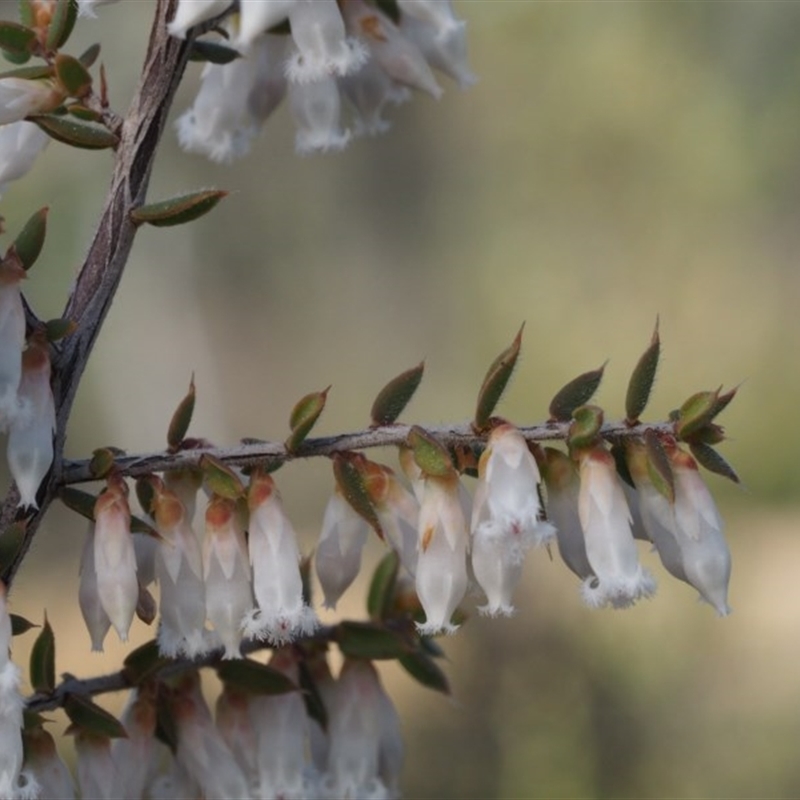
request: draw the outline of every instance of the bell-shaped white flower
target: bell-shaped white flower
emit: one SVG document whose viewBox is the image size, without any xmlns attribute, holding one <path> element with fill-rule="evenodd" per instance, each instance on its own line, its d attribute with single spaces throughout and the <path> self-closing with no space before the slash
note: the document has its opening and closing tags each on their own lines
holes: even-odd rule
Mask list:
<svg viewBox="0 0 800 800">
<path fill-rule="evenodd" d="M 300 557 L 294 530 L 283 508 L 280 495 L 271 476 L 257 469 L 251 476 L 248 498 L 250 512 L 248 549 L 253 570 L 253 587 L 258 610 L 250 615 L 245 626 L 246 633 L 266 639 L 275 644 L 288 642 L 300 635 L 311 633 L 318 625 L 316 616 L 303 600 L 302 581 L 299 565 Z"/>
<path fill-rule="evenodd" d="M 256 785 L 258 781 L 257 739 L 251 716 L 251 704 L 254 697 L 251 693 L 239 690 L 225 683 L 216 703 L 215 712 L 215 723 L 220 734 L 250 785 Z"/>
<path fill-rule="evenodd" d="M 168 25 L 168 33 L 179 38 L 185 38 L 186 34 L 190 28 L 200 23 L 213 18 L 225 12 L 232 4 L 232 0 L 179 0 L 175 15 Z"/>
<path fill-rule="evenodd" d="M 162 654 L 172 657 L 182 654 L 191 657 L 204 652 L 207 646 L 205 631 L 206 606 L 202 559 L 199 545 L 181 500 L 158 479 L 151 481 L 154 489 L 154 511 L 156 527 L 163 539 L 160 543 L 156 555 L 156 573 L 160 591 L 160 619 L 158 636 L 159 648 Z"/>
<path fill-rule="evenodd" d="M 722 617 L 730 613 L 727 597 L 731 568 L 731 556 L 724 534 L 724 526 L 713 499 L 692 456 L 676 447 L 668 451 L 675 480 L 675 503 L 676 535 L 687 580 L 716 611 Z"/>
<path fill-rule="evenodd" d="M 20 285 L 26 274 L 21 265 L 12 258 L 0 262 L 0 430 L 5 430 L 10 419 L 14 417 L 18 411 L 17 395 L 22 373 L 22 354 L 25 343 L 25 315 L 22 299 Z M 0 128 L 0 136 L 4 129 Z"/>
<path fill-rule="evenodd" d="M 426 615 L 426 623 L 417 626 L 422 635 L 454 632 L 458 626 L 451 623 L 451 618 L 465 594 L 468 584 L 466 563 L 468 543 L 467 521 L 461 501 L 458 477 L 454 475 L 445 477 L 428 476 L 425 481 L 425 487 L 418 520 L 419 552 L 416 576 L 416 588 L 418 596 Z"/>
<path fill-rule="evenodd" d="M 33 778 L 38 785 L 39 791 L 36 796 L 42 798 L 57 798 L 61 800 L 75 800 L 76 795 L 74 781 L 68 768 L 59 755 L 52 735 L 41 726 L 37 726 L 24 731 L 25 769 Z"/>
<path fill-rule="evenodd" d="M 339 85 L 353 112 L 353 136 L 374 136 L 387 132 L 392 125 L 382 115 L 388 105 L 396 106 L 411 100 L 411 93 L 408 88 L 400 85 L 389 76 L 374 59 L 370 59 L 358 72 L 339 78 Z"/>
<path fill-rule="evenodd" d="M 121 719 L 127 736 L 114 739 L 111 746 L 111 753 L 118 772 L 118 797 L 122 800 L 138 800 L 144 796 L 146 788 L 157 773 L 161 754 L 155 736 L 157 711 L 156 704 L 156 690 L 154 685 L 146 686 L 132 691 Z"/>
<path fill-rule="evenodd" d="M 108 486 L 95 502 L 94 562 L 100 603 L 122 641 L 127 641 L 128 633 L 136 608 L 139 592 L 136 570 L 136 559 L 130 529 L 130 511 L 128 503 L 128 489 L 122 477 L 113 476 L 108 479 Z"/>
<path fill-rule="evenodd" d="M 77 774 L 79 791 L 82 798 L 91 798 L 95 800 L 118 800 L 120 787 L 119 774 L 111 752 L 111 742 L 109 737 L 90 733 L 83 729 L 78 729 L 75 734 L 75 746 L 77 757 Z"/>
<path fill-rule="evenodd" d="M 466 23 L 452 18 L 451 23 L 441 27 L 436 23 L 429 22 L 410 15 L 403 15 L 400 24 L 400 29 L 405 36 L 418 47 L 430 65 L 455 80 L 461 89 L 467 89 L 478 80 L 468 65 L 467 50 Z"/>
<path fill-rule="evenodd" d="M 225 658 L 239 658 L 243 619 L 253 608 L 250 565 L 243 530 L 233 501 L 214 496 L 209 503 L 206 512 L 206 529 L 204 543 L 204 571 L 207 617 L 225 647 Z"/>
<path fill-rule="evenodd" d="M 82 615 L 91 639 L 92 651 L 102 652 L 104 639 L 111 626 L 111 622 L 100 600 L 97 573 L 95 566 L 95 524 L 90 522 L 81 558 L 79 572 L 80 579 L 79 586 L 79 604 Z"/>
<path fill-rule="evenodd" d="M 642 567 L 631 531 L 631 519 L 625 496 L 617 476 L 613 457 L 602 447 L 594 447 L 578 453 L 580 469 L 579 514 L 584 535 L 587 556 L 595 577 L 590 577 L 583 583 L 583 595 L 587 604 L 595 607 L 609 605 L 616 607 L 625 607 L 644 597 L 652 596 L 655 590 L 655 583 L 649 571 Z"/>
<path fill-rule="evenodd" d="M 63 101 L 63 95 L 49 80 L 30 80 L 17 77 L 0 78 L 0 125 L 6 125 L 24 120 L 27 116 L 50 111 L 57 107 Z"/>
<path fill-rule="evenodd" d="M 0 127 L 0 196 L 5 194 L 8 184 L 19 179 L 30 171 L 37 157 L 45 148 L 51 139 L 39 126 L 32 122 L 21 121 Z"/>
<path fill-rule="evenodd" d="M 53 461 L 53 439 L 56 425 L 54 400 L 50 383 L 51 364 L 46 342 L 37 336 L 33 336 L 22 356 L 22 374 L 18 391 L 20 409 L 10 423 L 7 451 L 8 464 L 20 494 L 19 507 L 31 506 L 37 508 L 36 494 Z"/>
<path fill-rule="evenodd" d="M 305 155 L 315 151 L 342 150 L 350 140 L 350 131 L 340 127 L 340 114 L 341 106 L 339 90 L 336 80 L 329 76 L 323 76 L 312 82 L 296 83 L 289 83 L 289 99 L 291 111 L 296 125 L 295 145 L 297 153 Z"/>
<path fill-rule="evenodd" d="M 357 577 L 360 568 L 362 551 L 369 532 L 368 524 L 350 505 L 345 499 L 337 486 L 328 503 L 325 510 L 320 537 L 314 556 L 315 567 L 324 595 L 324 607 L 333 609 L 341 596 Z"/>
</svg>

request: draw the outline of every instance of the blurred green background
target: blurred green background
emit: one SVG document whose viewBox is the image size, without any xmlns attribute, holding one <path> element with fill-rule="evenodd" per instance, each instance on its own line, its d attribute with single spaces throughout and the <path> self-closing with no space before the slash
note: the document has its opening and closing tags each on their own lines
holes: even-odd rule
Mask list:
<svg viewBox="0 0 800 800">
<path fill-rule="evenodd" d="M 293 154 L 293 125 L 281 107 L 246 160 L 225 168 L 180 152 L 170 131 L 163 144 L 151 190 L 153 200 L 210 185 L 235 191 L 213 214 L 188 228 L 142 231 L 79 395 L 67 448 L 73 458 L 110 443 L 133 452 L 162 448 L 169 419 L 194 370 L 199 398 L 192 432 L 226 445 L 244 436 L 283 439 L 290 409 L 301 394 L 333 384 L 319 433 L 363 428 L 374 393 L 393 375 L 425 358 L 426 378 L 405 419 L 436 424 L 469 419 L 485 368 L 526 321 L 523 360 L 499 412 L 523 425 L 544 419 L 549 398 L 566 380 L 611 358 L 598 398 L 609 418 L 620 417 L 627 379 L 660 314 L 664 358 L 647 418 L 660 419 L 696 390 L 744 384 L 722 419 L 732 438 L 721 450 L 742 473 L 744 491 L 708 476 L 727 523 L 734 563 L 730 599 L 734 614 L 722 621 L 643 552 L 661 582 L 657 598 L 626 612 L 593 612 L 581 605 L 577 581 L 553 554 L 531 553 L 518 599 L 519 616 L 509 621 L 472 620 L 446 644 L 454 698 L 432 696 L 392 667 L 384 671 L 402 715 L 408 751 L 404 787 L 411 798 L 800 798 L 800 544 L 796 416 L 800 401 L 800 270 L 800 5 L 795 3 L 474 2 L 455 4 L 469 25 L 471 62 L 480 82 L 464 94 L 450 84 L 440 103 L 423 96 L 393 112 L 394 129 L 383 138 L 356 141 L 343 154 L 300 158 Z M 92 234 L 111 166 L 108 154 L 73 151 L 54 143 L 28 178 L 10 189 L 0 205 L 12 233 L 41 204 L 51 207 L 49 242 L 25 289 L 40 316 L 58 316 Z M 36 619 L 45 607 L 58 636 L 58 670 L 85 674 L 112 670 L 127 650 L 108 639 L 107 656 L 91 655 L 75 599 L 84 525 L 57 509 L 39 535 L 12 598 L 14 611 Z M 126 0 L 79 24 L 71 50 L 102 41 L 112 104 L 122 112 L 133 90 L 147 37 L 150 2 Z M 312 548 L 332 481 L 328 464 L 292 464 L 280 473 L 280 487 L 307 551 Z M 175 110 L 189 105 L 198 84 L 199 66 L 190 69 Z M 342 612 L 361 615 L 364 586 L 350 589 Z M 24 660 L 30 634 L 16 642 L 16 658 Z M 137 621 L 135 642 L 153 634 Z M 367 563 L 382 554 L 374 542 Z"/>
</svg>

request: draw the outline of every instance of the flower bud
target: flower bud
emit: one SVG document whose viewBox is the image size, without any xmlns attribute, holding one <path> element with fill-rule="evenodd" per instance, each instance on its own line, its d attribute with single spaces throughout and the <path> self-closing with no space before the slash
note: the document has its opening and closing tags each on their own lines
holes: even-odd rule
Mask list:
<svg viewBox="0 0 800 800">
<path fill-rule="evenodd" d="M 303 155 L 316 151 L 342 150 L 350 140 L 350 132 L 340 128 L 340 113 L 341 107 L 339 90 L 335 79 L 329 76 L 323 76 L 312 82 L 290 83 L 288 88 L 291 111 L 297 127 L 295 142 L 296 151 Z"/>
</svg>

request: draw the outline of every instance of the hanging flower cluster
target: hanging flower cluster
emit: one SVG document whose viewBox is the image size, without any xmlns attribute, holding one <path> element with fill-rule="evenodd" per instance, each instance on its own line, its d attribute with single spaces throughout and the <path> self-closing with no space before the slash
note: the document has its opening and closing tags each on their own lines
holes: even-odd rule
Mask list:
<svg viewBox="0 0 800 800">
<path fill-rule="evenodd" d="M 390 127 L 384 115 L 385 108 L 410 100 L 410 89 L 420 90 L 438 99 L 443 92 L 432 69 L 442 72 L 465 88 L 476 80 L 467 65 L 465 23 L 455 16 L 449 0 L 399 0 L 379 3 L 368 0 L 239 0 L 236 13 L 226 19 L 225 33 L 235 50 L 202 39 L 194 44 L 209 59 L 202 76 L 202 86 L 192 108 L 179 119 L 177 126 L 181 147 L 219 161 L 230 161 L 245 154 L 263 124 L 286 95 L 296 127 L 296 149 L 300 153 L 343 149 L 353 137 L 383 133 Z M 232 0 L 180 0 L 169 30 L 174 36 L 185 37 L 190 28 L 234 10 Z M 350 118 L 349 126 L 344 122 L 346 111 Z"/>
</svg>

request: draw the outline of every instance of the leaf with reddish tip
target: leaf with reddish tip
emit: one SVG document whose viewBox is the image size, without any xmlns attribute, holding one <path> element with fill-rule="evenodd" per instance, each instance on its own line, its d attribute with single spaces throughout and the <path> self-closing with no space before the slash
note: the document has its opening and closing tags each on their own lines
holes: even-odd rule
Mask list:
<svg viewBox="0 0 800 800">
<path fill-rule="evenodd" d="M 30 658 L 30 679 L 31 685 L 35 692 L 48 693 L 55 689 L 55 638 L 51 627 L 45 614 L 43 627 L 32 647 Z"/>
<path fill-rule="evenodd" d="M 289 421 L 291 432 L 285 443 L 286 449 L 291 453 L 295 452 L 305 439 L 315 425 L 325 406 L 327 395 L 332 386 L 328 386 L 324 391 L 310 393 L 301 398 L 295 405 L 291 413 Z"/>
<path fill-rule="evenodd" d="M 45 332 L 48 342 L 54 342 L 59 341 L 74 333 L 77 329 L 77 325 L 73 320 L 62 318 L 57 318 L 45 322 Z"/>
<path fill-rule="evenodd" d="M 227 499 L 235 500 L 246 495 L 246 491 L 240 479 L 231 469 L 209 454 L 204 454 L 199 461 L 199 466 L 203 473 L 203 479 L 208 490 L 212 493 Z"/>
<path fill-rule="evenodd" d="M 78 7 L 77 0 L 57 0 L 51 19 L 47 34 L 45 45 L 48 50 L 55 51 L 62 47 L 67 41 L 73 30 L 78 14 Z"/>
<path fill-rule="evenodd" d="M 413 426 L 407 438 L 407 444 L 412 449 L 415 461 L 420 468 L 427 476 L 444 477 L 452 476 L 455 472 L 450 456 L 445 447 L 430 434 L 419 426 Z"/>
<path fill-rule="evenodd" d="M 584 405 L 573 410 L 573 421 L 570 426 L 567 438 L 567 442 L 570 448 L 581 448 L 589 446 L 595 442 L 603 423 L 604 413 L 602 409 L 594 405 Z"/>
<path fill-rule="evenodd" d="M 65 144 L 82 149 L 106 149 L 116 147 L 119 141 L 118 137 L 104 125 L 70 116 L 51 114 L 44 114 L 29 117 L 30 121 L 34 122 L 46 133 L 52 138 Z"/>
<path fill-rule="evenodd" d="M 646 407 L 654 383 L 660 356 L 660 342 L 657 318 L 655 327 L 650 344 L 635 366 L 628 385 L 626 397 L 626 421 L 632 425 L 636 423 Z"/>
<path fill-rule="evenodd" d="M 219 43 L 206 40 L 195 40 L 191 42 L 189 54 L 189 61 L 206 62 L 219 65 L 227 64 L 241 57 L 241 53 L 232 48 Z"/>
<path fill-rule="evenodd" d="M 7 56 L 16 57 L 28 57 L 36 46 L 37 38 L 36 31 L 22 24 L 6 20 L 0 21 L 0 48 Z"/>
<path fill-rule="evenodd" d="M 583 373 L 564 385 L 556 394 L 551 401 L 549 408 L 551 420 L 565 422 L 571 419 L 575 410 L 589 402 L 599 386 L 602 379 L 607 361 L 600 368 Z"/>
<path fill-rule="evenodd" d="M 130 212 L 131 219 L 135 225 L 148 224 L 158 227 L 167 227 L 187 223 L 195 220 L 212 210 L 220 200 L 228 195 L 228 191 L 218 190 L 204 190 L 141 206 Z"/>
<path fill-rule="evenodd" d="M 33 214 L 27 221 L 22 230 L 18 235 L 12 245 L 17 257 L 25 270 L 29 270 L 38 258 L 43 246 L 46 234 L 47 219 L 49 208 L 43 207 Z"/>
<path fill-rule="evenodd" d="M 263 695 L 276 695 L 295 691 L 299 688 L 283 673 L 270 666 L 251 659 L 244 658 L 224 661 L 217 667 L 217 673 L 220 680 L 233 687 L 252 694 Z"/>
<path fill-rule="evenodd" d="M 425 687 L 450 695 L 450 686 L 447 677 L 431 656 L 420 649 L 411 653 L 401 655 L 398 660 L 401 666 L 418 682 Z"/>
<path fill-rule="evenodd" d="M 82 98 L 92 90 L 92 78 L 87 69 L 79 59 L 60 52 L 56 57 L 54 64 L 56 77 L 68 96 L 78 98 Z"/>
<path fill-rule="evenodd" d="M 196 394 L 195 390 L 194 375 L 192 375 L 188 392 L 181 401 L 175 411 L 170 422 L 167 434 L 167 441 L 170 451 L 174 452 L 179 448 L 183 441 L 189 428 L 194 410 Z"/>
<path fill-rule="evenodd" d="M 395 550 L 390 550 L 379 563 L 374 571 L 368 592 L 367 601 L 367 611 L 372 619 L 379 620 L 386 618 L 391 607 L 400 563 L 399 556 Z"/>
<path fill-rule="evenodd" d="M 480 431 L 485 430 L 494 411 L 512 375 L 517 362 L 521 345 L 524 322 L 511 345 L 495 358 L 485 376 L 479 392 L 474 422 L 475 428 Z"/>
<path fill-rule="evenodd" d="M 675 495 L 674 474 L 667 455 L 656 433 L 649 429 L 644 436 L 647 458 L 647 467 L 648 475 L 653 485 L 659 493 L 663 495 L 670 503 L 674 503 Z"/>
<path fill-rule="evenodd" d="M 127 738 L 127 734 L 123 725 L 115 717 L 93 702 L 86 696 L 75 694 L 68 694 L 64 703 L 64 709 L 74 728 L 97 736 L 113 738 Z"/>
<path fill-rule="evenodd" d="M 712 447 L 706 444 L 699 442 L 691 442 L 689 445 L 691 451 L 697 462 L 708 470 L 714 473 L 722 476 L 738 484 L 740 483 L 740 478 L 732 466 Z"/>
<path fill-rule="evenodd" d="M 395 659 L 410 652 L 411 648 L 407 640 L 399 634 L 379 624 L 368 622 L 345 621 L 336 626 L 335 639 L 343 655 L 347 657 L 374 660 L 384 660 Z"/>
<path fill-rule="evenodd" d="M 405 371 L 387 383 L 376 397 L 371 410 L 372 426 L 390 425 L 395 422 L 414 395 L 421 381 L 424 369 L 424 361 L 416 366 Z"/>
<path fill-rule="evenodd" d="M 367 521 L 381 539 L 385 538 L 383 530 L 372 500 L 369 493 L 364 476 L 357 465 L 358 459 L 364 456 L 351 456 L 341 453 L 336 453 L 333 458 L 333 469 L 336 483 L 344 498 L 357 514 Z"/>
</svg>

